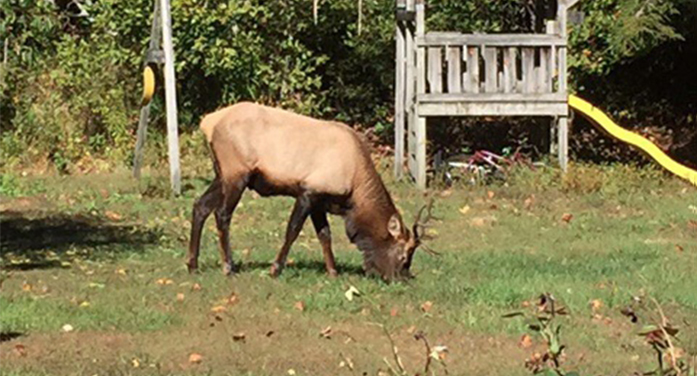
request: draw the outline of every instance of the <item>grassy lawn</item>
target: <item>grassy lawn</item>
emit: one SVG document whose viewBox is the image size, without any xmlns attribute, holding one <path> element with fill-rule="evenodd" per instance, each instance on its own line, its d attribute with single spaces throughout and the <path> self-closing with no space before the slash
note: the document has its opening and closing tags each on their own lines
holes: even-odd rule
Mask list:
<svg viewBox="0 0 697 376">
<path fill-rule="evenodd" d="M 447 345 L 449 352 L 445 360 L 450 375 L 496 374 L 504 375 L 529 374 L 523 363 L 532 353 L 542 351 L 542 340 L 533 336 L 532 345 L 520 342 L 526 326 L 521 319 L 502 319 L 502 314 L 519 309 L 546 291 L 568 306 L 571 314 L 560 318 L 563 343 L 567 344 L 565 366 L 585 374 L 628 374 L 649 369 L 654 359 L 650 348 L 633 332 L 634 326 L 618 312 L 637 294 L 656 298 L 672 321 L 681 328 L 679 347 L 697 354 L 697 189 L 650 169 L 574 166 L 564 179 L 555 170 L 517 171 L 506 184 L 434 190 L 436 221 L 430 246 L 443 255 L 438 257 L 418 251 L 412 268 L 417 277 L 408 283 L 389 285 L 361 274 L 361 255 L 346 241 L 341 218 L 330 218 L 340 275 L 337 279 L 326 278 L 320 246 L 309 222 L 291 252 L 291 264 L 277 281 L 268 276 L 269 265 L 280 246 L 293 200 L 285 198 L 261 199 L 248 192 L 233 217 L 231 234 L 235 260 L 242 270 L 234 278 L 221 275 L 213 219 L 207 222 L 202 244 L 201 273 L 189 276 L 183 262 L 190 229 L 189 216 L 194 198 L 205 190 L 210 172 L 189 173 L 181 198 L 168 197 L 166 176 L 149 176 L 138 184 L 125 172 L 71 177 L 3 175 L 0 198 L 2 283 L 0 290 L 0 373 L 10 375 L 185 375 L 192 374 L 231 375 L 367 375 L 390 374 L 386 361 L 395 366 L 391 340 L 410 375 L 422 371 L 426 356 L 423 344 L 412 337 L 416 331 L 424 331 L 431 345 Z M 408 223 L 427 198 L 409 185 L 388 181 L 389 188 Z M 344 294 L 352 285 L 362 294 L 349 301 Z M 437 375 L 446 374 L 438 363 L 431 368 Z M 200 354 L 200 362 L 190 362 L 191 354 Z"/>
</svg>

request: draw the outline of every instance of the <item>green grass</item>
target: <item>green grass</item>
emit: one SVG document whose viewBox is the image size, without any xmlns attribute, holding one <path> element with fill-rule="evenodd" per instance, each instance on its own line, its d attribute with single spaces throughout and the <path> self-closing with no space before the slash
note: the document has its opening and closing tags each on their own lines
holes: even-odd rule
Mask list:
<svg viewBox="0 0 697 376">
<path fill-rule="evenodd" d="M 309 223 L 292 249 L 292 263 L 277 281 L 268 277 L 268 266 L 280 246 L 293 200 L 286 198 L 263 199 L 247 193 L 232 220 L 232 241 L 235 261 L 242 267 L 239 274 L 229 279 L 221 274 L 212 219 L 207 223 L 203 238 L 200 274 L 188 275 L 183 264 L 192 200 L 206 188 L 205 174 L 185 178 L 183 196 L 169 197 L 166 177 L 150 176 L 137 184 L 125 173 L 71 177 L 2 175 L 2 224 L 18 227 L 14 234 L 3 233 L 1 256 L 5 279 L 0 291 L 0 333 L 21 332 L 21 337 L 0 343 L 1 373 L 10 375 L 77 374 L 286 374 L 291 367 L 298 374 L 350 374 L 349 369 L 337 367 L 344 358 L 352 359 L 356 373 L 386 371 L 383 357 L 392 358 L 388 340 L 377 324 L 386 325 L 410 371 L 423 366 L 423 347 L 410 336 L 414 329 L 424 330 L 432 343 L 450 347 L 449 374 L 526 374 L 523 362 L 537 347 L 522 350 L 517 343 L 524 330 L 524 322 L 500 318 L 543 292 L 551 292 L 569 307 L 573 315 L 563 318 L 563 339 L 568 347 L 567 363 L 583 373 L 628 373 L 645 370 L 652 360 L 649 349 L 632 332 L 632 326 L 618 312 L 633 296 L 642 292 L 657 298 L 683 331 L 681 347 L 697 353 L 697 329 L 684 323 L 697 323 L 697 230 L 688 223 L 697 217 L 690 205 L 697 205 L 697 190 L 650 168 L 573 166 L 570 174 L 562 178 L 556 170 L 516 171 L 504 185 L 465 187 L 436 192 L 436 237 L 429 245 L 442 254 L 441 258 L 418 252 L 413 267 L 417 278 L 405 284 L 388 285 L 360 274 L 361 256 L 345 239 L 342 220 L 331 218 L 340 277 L 334 280 L 325 277 L 320 248 Z M 389 187 L 408 222 L 425 199 L 408 184 L 389 181 Z M 603 320 L 594 319 L 588 302 L 600 298 Z M 352 285 L 363 295 L 349 302 L 343 293 Z M 204 355 L 202 364 L 190 365 L 187 358 L 192 351 Z M 329 325 L 334 329 L 332 339 L 320 338 L 318 333 Z M 26 357 L 13 350 L 17 343 L 27 347 Z M 232 333 L 245 332 L 245 341 L 232 341 Z M 426 313 L 420 306 L 429 300 L 434 305 Z M 233 305 L 225 303 L 232 292 L 238 298 Z M 73 333 L 61 332 L 66 323 L 75 328 Z M 566 212 L 574 215 L 568 224 L 561 219 Z M 212 313 L 215 306 L 225 306 L 224 312 Z M 171 279 L 171 284 L 157 284 L 159 279 Z M 304 311 L 294 308 L 297 302 L 304 303 Z"/>
</svg>

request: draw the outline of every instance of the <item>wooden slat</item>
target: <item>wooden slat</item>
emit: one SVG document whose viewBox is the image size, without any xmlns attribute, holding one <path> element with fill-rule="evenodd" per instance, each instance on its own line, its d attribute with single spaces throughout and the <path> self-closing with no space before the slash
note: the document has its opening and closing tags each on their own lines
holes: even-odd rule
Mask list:
<svg viewBox="0 0 697 376">
<path fill-rule="evenodd" d="M 462 92 L 472 92 L 471 85 L 470 71 L 471 69 L 468 59 L 468 50 L 469 52 L 468 46 L 464 45 L 462 51 L 462 57 L 465 69 L 462 73 Z"/>
<path fill-rule="evenodd" d="M 428 47 L 428 73 L 429 93 L 440 93 L 443 91 L 442 88 L 443 79 L 442 72 L 442 47 Z"/>
<path fill-rule="evenodd" d="M 419 114 L 421 119 L 427 116 L 561 116 L 568 114 L 568 104 L 563 102 L 457 102 L 451 103 L 435 102 L 437 103 L 428 102 L 419 104 Z"/>
<path fill-rule="evenodd" d="M 551 48 L 540 48 L 540 64 L 537 79 L 538 84 L 537 92 L 544 93 L 551 92 L 550 77 L 549 70 L 549 66 L 550 52 Z"/>
<path fill-rule="evenodd" d="M 405 119 L 406 93 L 406 43 L 405 38 L 406 28 L 403 22 L 397 22 L 396 31 L 395 83 L 395 105 L 394 128 L 395 143 L 394 156 L 394 176 L 399 179 L 402 175 L 402 171 L 404 159 Z M 405 8 L 406 6 L 405 0 L 401 0 Z"/>
<path fill-rule="evenodd" d="M 448 47 L 446 51 L 447 56 L 448 74 L 447 78 L 448 86 L 448 93 L 458 93 L 462 92 L 461 87 L 462 76 L 461 69 L 462 62 L 461 53 L 461 47 L 457 46 L 458 47 Z"/>
<path fill-rule="evenodd" d="M 413 149 L 415 158 L 414 169 L 411 174 L 415 179 L 417 187 L 424 189 L 426 188 L 426 171 L 427 167 L 426 152 L 426 119 L 425 115 L 421 113 L 421 108 L 417 107 L 415 117 L 415 144 Z M 425 93 L 426 56 L 424 48 L 417 48 L 417 74 L 418 78 L 417 85 L 417 94 Z M 415 8 L 416 12 L 416 37 L 422 37 L 425 32 L 425 7 L 424 0 L 416 0 Z"/>
<path fill-rule="evenodd" d="M 406 27 L 406 76 L 405 93 L 407 132 L 407 164 L 410 172 L 415 170 L 415 159 L 410 157 L 413 153 L 415 142 L 414 143 L 415 131 L 415 93 L 417 81 L 415 63 L 416 53 L 414 39 L 414 33 L 412 27 Z M 407 1 L 407 9 L 413 10 L 414 4 L 414 0 Z"/>
<path fill-rule="evenodd" d="M 473 93 L 462 93 L 458 94 L 442 93 L 440 94 L 425 94 L 417 96 L 417 102 L 422 103 L 429 102 L 433 103 L 440 102 L 446 103 L 467 102 L 554 102 L 567 103 L 567 96 L 560 93 Z"/>
<path fill-rule="evenodd" d="M 486 46 L 484 49 L 485 77 L 485 92 L 492 93 L 497 91 L 497 70 L 496 48 Z"/>
<path fill-rule="evenodd" d="M 503 50 L 503 93 L 510 93 L 514 92 L 515 88 L 515 84 L 517 80 L 516 75 L 515 59 L 516 59 L 516 47 L 509 47 Z"/>
<path fill-rule="evenodd" d="M 562 46 L 566 45 L 566 40 L 562 37 L 556 35 L 538 34 L 473 34 L 451 33 L 452 32 L 442 33 L 430 32 L 422 37 L 417 37 L 416 41 L 419 46 L 470 45 L 484 45 L 494 47 L 524 47 L 547 46 Z"/>
<path fill-rule="evenodd" d="M 523 93 L 530 93 L 534 92 L 534 49 L 532 48 L 526 47 L 522 49 L 522 77 Z"/>
<path fill-rule="evenodd" d="M 479 67 L 479 47 L 467 46 L 467 55 L 468 69 L 469 81 L 468 79 L 469 88 L 468 92 L 475 93 L 480 93 Z"/>
</svg>

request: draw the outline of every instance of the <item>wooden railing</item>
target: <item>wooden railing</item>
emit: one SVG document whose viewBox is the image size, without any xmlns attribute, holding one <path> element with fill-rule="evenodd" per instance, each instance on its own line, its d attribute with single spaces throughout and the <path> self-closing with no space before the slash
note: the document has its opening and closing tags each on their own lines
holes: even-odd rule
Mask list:
<svg viewBox="0 0 697 376">
<path fill-rule="evenodd" d="M 566 47 L 564 39 L 556 35 L 534 34 L 485 34 L 481 35 L 471 34 L 432 32 L 416 39 L 417 47 L 426 49 L 426 68 L 424 72 L 427 84 L 426 92 L 417 94 L 504 93 L 538 93 L 545 94 L 558 93 L 557 76 L 559 61 L 559 50 Z"/>
</svg>

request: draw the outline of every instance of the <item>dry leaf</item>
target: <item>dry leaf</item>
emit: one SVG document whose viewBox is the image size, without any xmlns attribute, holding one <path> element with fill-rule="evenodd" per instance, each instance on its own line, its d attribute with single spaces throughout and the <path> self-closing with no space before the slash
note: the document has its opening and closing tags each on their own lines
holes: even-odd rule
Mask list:
<svg viewBox="0 0 697 376">
<path fill-rule="evenodd" d="M 192 290 L 197 291 L 201 290 L 202 287 L 201 286 L 199 283 L 194 283 L 192 287 Z"/>
<path fill-rule="evenodd" d="M 22 285 L 22 290 L 26 292 L 28 292 L 32 290 L 33 288 L 33 286 L 25 281 L 24 281 Z"/>
<path fill-rule="evenodd" d="M 234 341 L 244 341 L 246 337 L 246 335 L 244 332 L 240 332 L 232 335 L 232 337 Z"/>
<path fill-rule="evenodd" d="M 345 296 L 347 300 L 352 301 L 354 297 L 359 296 L 360 296 L 360 292 L 355 287 L 351 285 L 347 290 L 345 293 Z"/>
<path fill-rule="evenodd" d="M 471 209 L 469 205 L 466 205 L 459 209 L 459 212 L 464 215 L 468 213 Z"/>
<path fill-rule="evenodd" d="M 233 305 L 238 302 L 238 298 L 236 294 L 236 293 L 233 292 L 227 299 L 227 304 L 229 305 Z"/>
<path fill-rule="evenodd" d="M 573 215 L 570 213 L 564 213 L 561 218 L 562 221 L 566 223 L 570 223 L 571 219 L 572 221 Z"/>
<path fill-rule="evenodd" d="M 126 274 L 126 270 L 124 269 L 117 269 L 116 272 L 116 274 L 123 275 L 125 276 Z"/>
<path fill-rule="evenodd" d="M 524 334 L 521 338 L 519 342 L 519 346 L 525 349 L 530 348 L 533 344 L 532 339 L 528 334 Z"/>
<path fill-rule="evenodd" d="M 174 283 L 174 281 L 170 279 L 166 278 L 162 278 L 157 280 L 156 279 L 156 284 L 161 285 L 170 285 Z"/>
<path fill-rule="evenodd" d="M 223 306 L 216 306 L 212 308 L 211 311 L 215 313 L 221 313 L 225 311 L 227 309 Z"/>
<path fill-rule="evenodd" d="M 395 307 L 393 307 L 390 312 L 390 314 L 392 317 L 396 317 L 398 314 L 398 309 Z"/>
<path fill-rule="evenodd" d="M 293 369 L 288 369 L 287 374 L 291 376 L 292 376 L 296 375 L 296 371 Z"/>
<path fill-rule="evenodd" d="M 695 220 L 688 220 L 687 225 L 688 229 L 693 230 L 697 230 L 697 221 Z"/>
<path fill-rule="evenodd" d="M 201 363 L 203 359 L 202 355 L 201 355 L 197 353 L 191 353 L 189 357 L 189 362 L 193 364 L 199 364 Z"/>
<path fill-rule="evenodd" d="M 488 199 L 493 199 L 495 195 L 496 194 L 492 191 L 487 191 L 487 195 Z"/>
<path fill-rule="evenodd" d="M 531 195 L 531 196 L 525 199 L 524 202 L 524 208 L 526 209 L 530 209 L 533 205 L 535 200 L 535 196 L 533 195 Z"/>
<path fill-rule="evenodd" d="M 431 309 L 433 305 L 434 304 L 430 301 L 425 301 L 421 306 L 421 310 L 424 312 L 429 312 Z"/>
<path fill-rule="evenodd" d="M 446 357 L 448 352 L 448 348 L 446 346 L 438 345 L 440 346 L 435 346 L 431 348 L 431 353 L 428 355 L 432 358 L 436 360 L 444 360 Z"/>
<path fill-rule="evenodd" d="M 411 325 L 413 326 L 411 326 L 406 330 L 409 335 L 410 333 L 410 335 L 415 333 L 417 328 L 416 327 L 416 326 Z"/>
<path fill-rule="evenodd" d="M 15 344 L 14 350 L 17 355 L 21 357 L 25 357 L 27 355 L 26 348 L 25 346 L 21 344 L 17 344 L 16 346 Z"/>
<path fill-rule="evenodd" d="M 299 311 L 303 312 L 305 308 L 305 304 L 301 301 L 299 301 L 294 304 L 294 308 Z"/>
<path fill-rule="evenodd" d="M 91 305 L 90 302 L 87 301 L 83 301 L 79 306 L 83 308 L 88 307 Z"/>
<path fill-rule="evenodd" d="M 681 246 L 677 244 L 675 246 L 676 251 L 681 252 L 685 251 L 683 250 L 685 249 Z"/>
<path fill-rule="evenodd" d="M 332 338 L 331 337 L 332 331 L 332 327 L 330 326 L 329 326 L 325 328 L 320 332 L 320 337 L 328 339 Z"/>
<path fill-rule="evenodd" d="M 62 328 L 63 332 L 72 332 L 74 330 L 73 326 L 69 324 L 65 324 Z"/>
<path fill-rule="evenodd" d="M 135 368 L 139 368 L 140 367 L 140 363 L 139 359 L 135 358 L 133 358 L 131 362 L 133 367 Z"/>
<path fill-rule="evenodd" d="M 109 220 L 116 221 L 120 221 L 122 218 L 123 217 L 119 214 L 115 212 L 111 211 L 107 211 L 106 210 L 105 215 Z"/>
<path fill-rule="evenodd" d="M 267 337 L 271 337 L 275 332 L 272 330 L 270 330 L 266 332 L 265 335 Z"/>
<path fill-rule="evenodd" d="M 602 308 L 603 304 L 601 300 L 597 299 L 595 299 L 590 302 L 590 305 L 593 312 L 596 312 Z"/>
<path fill-rule="evenodd" d="M 181 302 L 185 299 L 185 295 L 182 293 L 178 293 L 176 296 L 176 300 L 180 302 Z"/>
</svg>

